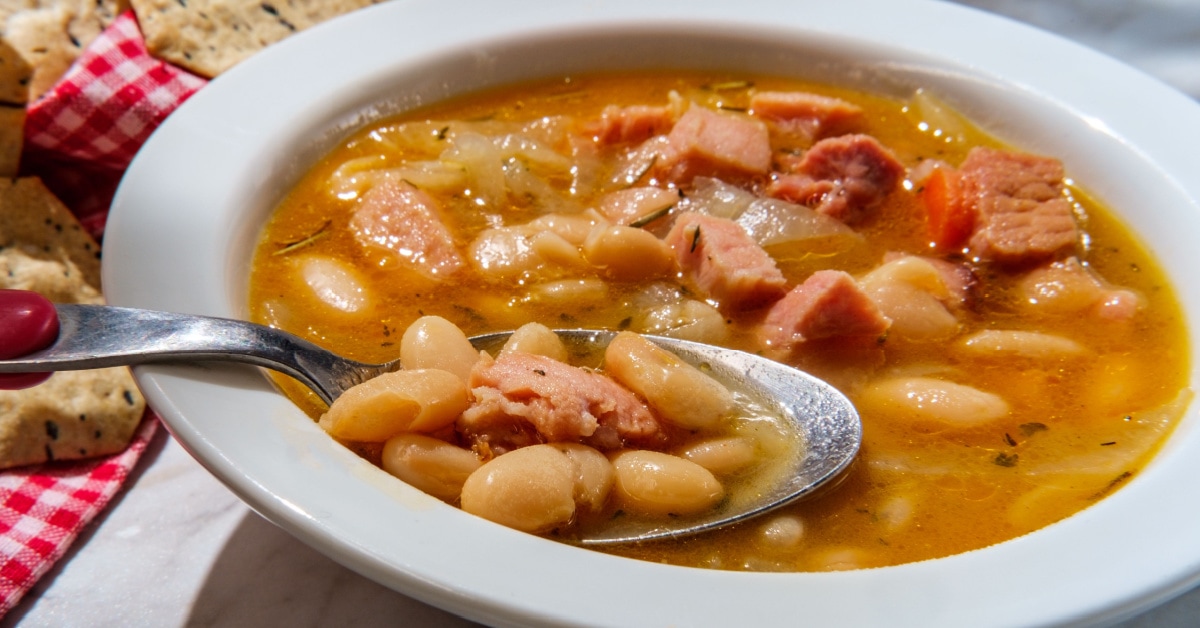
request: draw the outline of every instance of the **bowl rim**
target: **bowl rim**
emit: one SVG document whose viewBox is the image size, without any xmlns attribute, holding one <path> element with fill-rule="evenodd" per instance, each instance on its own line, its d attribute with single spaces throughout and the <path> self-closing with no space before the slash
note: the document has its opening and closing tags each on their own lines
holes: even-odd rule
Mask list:
<svg viewBox="0 0 1200 628">
<path fill-rule="evenodd" d="M 536 37 L 544 45 L 612 36 L 631 41 L 672 33 L 698 32 L 730 41 L 805 36 L 816 46 L 867 55 L 890 74 L 916 73 L 935 82 L 977 81 L 990 97 L 1042 103 L 1072 129 L 1089 128 L 1091 144 L 1122 149 L 1144 168 L 1135 175 L 1163 186 L 1162 194 L 1180 202 L 1172 215 L 1200 233 L 1200 160 L 1181 147 L 1200 143 L 1200 108 L 1193 100 L 1109 58 L 1038 30 L 959 6 L 919 1 L 858 0 L 842 3 L 753 0 L 733 6 L 715 1 L 615 0 L 548 6 L 527 0 L 467 1 L 456 29 L 424 29 L 401 42 L 394 35 L 404 25 L 445 20 L 445 5 L 421 0 L 377 5 L 311 29 L 262 52 L 213 81 L 169 117 L 134 160 L 114 200 L 105 243 L 104 283 L 112 303 L 234 317 L 244 313 L 244 263 L 257 229 L 238 222 L 239 207 L 268 208 L 279 193 L 275 180 L 297 176 L 306 159 L 363 119 L 386 111 L 364 105 L 379 100 L 381 80 L 402 77 L 429 99 L 454 87 L 443 77 L 420 76 L 431 63 L 470 72 L 513 67 L 514 45 L 528 64 L 539 61 L 517 41 Z M 819 574 L 766 574 L 722 572 L 640 563 L 549 542 L 481 522 L 399 484 L 331 442 L 308 420 L 298 421 L 259 374 L 245 368 L 154 366 L 134 369 L 140 385 L 172 433 L 188 451 L 254 509 L 323 553 L 382 584 L 473 619 L 491 623 L 666 624 L 774 623 L 793 619 L 786 611 L 799 604 L 814 621 L 1022 624 L 1114 621 L 1200 582 L 1200 541 L 1183 535 L 1200 510 L 1169 491 L 1200 466 L 1178 452 L 1200 452 L 1194 407 L 1162 456 L 1128 487 L 1066 521 L 999 546 L 942 559 L 872 570 Z M 384 542 L 379 525 L 350 520 L 363 514 L 351 500 L 389 501 L 400 530 L 419 536 L 431 529 L 473 540 L 454 550 L 423 542 L 402 551 Z M 1153 532 L 1098 559 L 1085 539 L 1121 539 L 1130 511 L 1148 513 L 1134 519 Z M 212 415 L 214 403 L 223 411 L 252 408 L 262 421 L 228 430 Z M 329 493 L 357 483 L 331 503 L 286 486 L 290 473 Z M 1131 90 L 1141 94 L 1152 114 L 1134 120 L 1118 98 Z M 1107 83 L 1065 81 L 1062 68 L 1042 58 L 1104 77 Z M 1022 54 L 1006 57 L 978 41 L 1020 41 Z M 896 20 L 914 15 L 940 27 L 895 29 Z M 1058 119 L 1032 128 L 1005 129 L 1017 136 L 1053 132 Z M 1200 296 L 1180 294 L 1191 317 Z M 1046 145 L 1083 140 L 1049 135 Z M 249 458 L 283 460 L 280 470 Z M 235 441 L 249 437 L 258 443 L 251 451 Z M 1181 125 L 1169 133 L 1162 126 L 1168 118 Z M 245 103 L 273 102 L 270 107 L 246 107 Z M 1063 560 L 1046 564 L 1054 549 Z M 851 596 L 872 595 L 873 604 Z"/>
</svg>

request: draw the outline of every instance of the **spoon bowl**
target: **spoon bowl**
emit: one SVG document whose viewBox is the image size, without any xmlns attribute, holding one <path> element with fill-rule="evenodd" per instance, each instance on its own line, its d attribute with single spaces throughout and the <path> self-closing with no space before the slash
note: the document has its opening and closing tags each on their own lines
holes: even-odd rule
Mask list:
<svg viewBox="0 0 1200 628">
<path fill-rule="evenodd" d="M 57 315 L 59 334 L 50 346 L 0 362 L 0 374 L 88 369 L 165 362 L 225 361 L 250 364 L 282 372 L 305 384 L 329 405 L 349 388 L 381 374 L 402 369 L 399 359 L 381 364 L 369 364 L 347 359 L 284 331 L 240 320 L 101 305 L 57 304 L 52 309 L 31 309 L 24 317 Z M 727 500 L 705 514 L 668 523 L 632 518 L 572 541 L 584 545 L 612 545 L 684 537 L 743 522 L 810 495 L 841 478 L 861 446 L 862 430 L 858 413 L 848 399 L 828 383 L 799 370 L 755 354 L 668 337 L 643 336 L 710 375 L 747 400 L 789 420 L 796 427 L 803 444 L 778 483 L 749 500 Z M 617 332 L 600 330 L 568 329 L 554 331 L 567 345 L 590 350 L 603 349 Z M 471 337 L 470 341 L 476 349 L 495 352 L 513 332 L 506 331 Z M 5 291 L 2 301 L 24 295 Z"/>
</svg>

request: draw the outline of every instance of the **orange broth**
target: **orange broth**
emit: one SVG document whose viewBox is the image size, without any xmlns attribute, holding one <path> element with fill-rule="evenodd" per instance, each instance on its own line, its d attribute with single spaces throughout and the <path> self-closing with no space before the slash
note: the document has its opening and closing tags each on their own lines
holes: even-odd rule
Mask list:
<svg viewBox="0 0 1200 628">
<path fill-rule="evenodd" d="M 986 328 L 1033 330 L 1068 337 L 1087 347 L 1089 358 L 1039 360 L 968 355 L 951 349 L 951 342 L 882 341 L 877 348 L 859 352 L 815 351 L 798 358 L 797 365 L 833 383 L 857 402 L 864 385 L 882 372 L 952 372 L 955 381 L 1002 396 L 1012 409 L 1006 418 L 969 428 L 923 425 L 863 409 L 864 445 L 844 483 L 820 496 L 743 526 L 686 540 L 607 550 L 620 555 L 684 565 L 741 570 L 812 571 L 893 565 L 955 554 L 1005 541 L 1051 524 L 1093 504 L 1134 479 L 1173 427 L 1191 396 L 1185 388 L 1189 357 L 1180 307 L 1157 262 L 1113 214 L 1072 183 L 1067 186 L 1088 245 L 1077 256 L 1107 282 L 1139 293 L 1144 302 L 1135 319 L 1119 324 L 1022 308 L 1016 285 L 1023 275 L 984 265 L 976 268 L 980 288 L 960 320 L 959 338 Z M 447 120 L 503 123 L 566 115 L 578 120 L 595 119 L 606 105 L 665 104 L 671 91 L 712 108 L 745 109 L 749 90 L 803 90 L 842 98 L 864 108 L 866 121 L 861 131 L 876 137 L 910 170 L 926 157 L 958 165 L 972 146 L 1001 146 L 997 141 L 955 116 L 953 133 L 917 115 L 913 102 L 765 76 L 646 73 L 578 76 L 474 94 L 375 123 L 355 133 L 311 169 L 274 212 L 261 237 L 250 278 L 251 319 L 288 330 L 352 358 L 375 363 L 396 358 L 400 334 L 418 316 L 434 314 L 447 318 L 470 335 L 514 328 L 532 320 L 552 327 L 625 328 L 640 314 L 632 299 L 642 286 L 608 280 L 604 299 L 540 300 L 531 297 L 529 282 L 488 282 L 470 267 L 439 284 L 362 251 L 346 228 L 355 199 L 340 199 L 326 188 L 333 173 L 350 159 L 369 158 L 374 167 L 393 167 L 408 159 L 431 160 Z M 866 243 L 833 252 L 768 248 L 792 286 L 820 268 L 839 269 L 858 276 L 879 265 L 886 251 L 931 255 L 918 185 L 908 184 L 892 192 L 877 214 L 855 227 Z M 359 270 L 373 301 L 367 311 L 347 314 L 329 309 L 297 276 L 288 259 L 301 250 L 344 260 Z M 483 203 L 460 192 L 432 193 L 461 249 L 485 227 L 526 223 L 544 210 L 517 197 L 500 204 Z M 754 352 L 754 312 L 727 314 L 732 326 L 729 345 Z M 279 387 L 315 419 L 325 407 L 298 383 L 277 376 Z M 775 543 L 763 530 L 781 517 L 803 529 L 799 543 Z M 391 149 L 403 128 L 424 130 L 427 155 Z M 574 207 L 592 207 L 602 190 L 568 190 L 571 180 L 551 181 Z M 365 457 L 378 457 L 378 446 L 350 444 Z"/>
</svg>

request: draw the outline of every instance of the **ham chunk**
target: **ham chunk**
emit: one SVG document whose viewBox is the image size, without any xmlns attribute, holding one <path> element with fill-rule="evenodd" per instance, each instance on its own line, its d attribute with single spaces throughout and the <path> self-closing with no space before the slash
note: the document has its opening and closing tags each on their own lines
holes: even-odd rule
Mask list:
<svg viewBox="0 0 1200 628">
<path fill-rule="evenodd" d="M 849 102 L 836 98 L 801 91 L 764 91 L 755 93 L 750 99 L 750 109 L 753 115 L 769 122 L 777 132 L 792 142 L 806 146 L 820 138 L 842 134 L 861 124 L 863 120 L 863 112 L 861 108 Z"/>
<path fill-rule="evenodd" d="M 604 146 L 625 143 L 640 143 L 654 136 L 666 133 L 670 130 L 674 122 L 671 109 L 666 106 L 635 105 L 623 107 L 609 104 L 603 111 L 599 119 L 591 122 L 585 128 L 585 133 L 591 136 L 596 143 Z"/>
<path fill-rule="evenodd" d="M 351 217 L 349 225 L 357 241 L 367 250 L 383 253 L 388 264 L 392 261 L 412 269 L 431 279 L 443 279 L 464 267 L 464 262 L 455 245 L 448 229 L 441 221 L 435 201 L 425 193 L 409 183 L 383 180 L 366 192 Z"/>
<path fill-rule="evenodd" d="M 782 354 L 792 354 L 806 341 L 843 337 L 858 338 L 877 338 L 889 329 L 891 321 L 881 313 L 874 301 L 868 296 L 853 277 L 842 271 L 822 270 L 814 273 L 803 283 L 796 286 L 770 308 L 759 330 L 760 341 L 770 351 Z"/>
<path fill-rule="evenodd" d="M 766 189 L 769 196 L 809 206 L 820 212 L 850 224 L 858 221 L 881 204 L 903 177 L 905 169 L 889 150 L 871 136 L 858 134 L 841 136 L 822 140 L 813 145 L 795 166 L 796 172 L 778 175 Z"/>
<path fill-rule="evenodd" d="M 1026 154 L 986 148 L 974 148 L 960 167 L 961 179 L 960 188 L 966 202 L 975 206 L 975 229 L 968 242 L 970 252 L 981 259 L 1012 265 L 1026 265 L 1051 259 L 1059 252 L 1072 248 L 1078 241 L 1079 233 L 1071 204 L 1063 194 L 1063 168 L 1059 160 Z"/>
<path fill-rule="evenodd" d="M 718 301 L 722 308 L 732 310 L 750 309 L 768 304 L 782 297 L 786 290 L 786 280 L 774 261 L 746 232 L 740 225 L 730 220 L 692 212 L 686 212 L 679 215 L 666 238 L 667 244 L 673 249 L 677 263 L 687 279 L 705 295 Z"/>
<path fill-rule="evenodd" d="M 602 449 L 617 449 L 628 443 L 649 443 L 659 436 L 660 425 L 647 406 L 631 392 L 605 376 L 543 356 L 520 352 L 503 352 L 496 358 L 485 357 L 472 369 L 469 385 L 474 401 L 458 420 L 457 427 L 477 448 L 484 447 L 496 454 L 527 445 L 543 442 L 581 442 Z"/>
<path fill-rule="evenodd" d="M 770 171 L 771 151 L 768 131 L 764 123 L 748 116 L 714 111 L 693 104 L 679 119 L 666 137 L 666 145 L 662 148 L 655 166 L 657 176 L 670 182 L 685 185 L 697 176 L 712 176 L 725 179 L 764 176 Z"/>
</svg>

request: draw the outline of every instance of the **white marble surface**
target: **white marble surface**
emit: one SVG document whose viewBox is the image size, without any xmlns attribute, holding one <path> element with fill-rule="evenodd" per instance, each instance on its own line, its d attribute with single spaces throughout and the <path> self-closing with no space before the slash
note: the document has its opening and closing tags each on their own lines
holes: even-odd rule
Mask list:
<svg viewBox="0 0 1200 628">
<path fill-rule="evenodd" d="M 334 563 L 257 516 L 186 454 L 162 429 L 125 489 L 60 562 L 2 622 L 0 626 L 275 626 L 374 625 L 465 626 L 471 623 L 391 591 Z M 1011 17 L 1060 34 L 1118 58 L 1200 99 L 1200 0 L 964 0 L 966 4 Z M 1200 588 L 1123 623 L 1123 628 L 1161 626 L 1180 628 L 1200 625 Z"/>
</svg>

